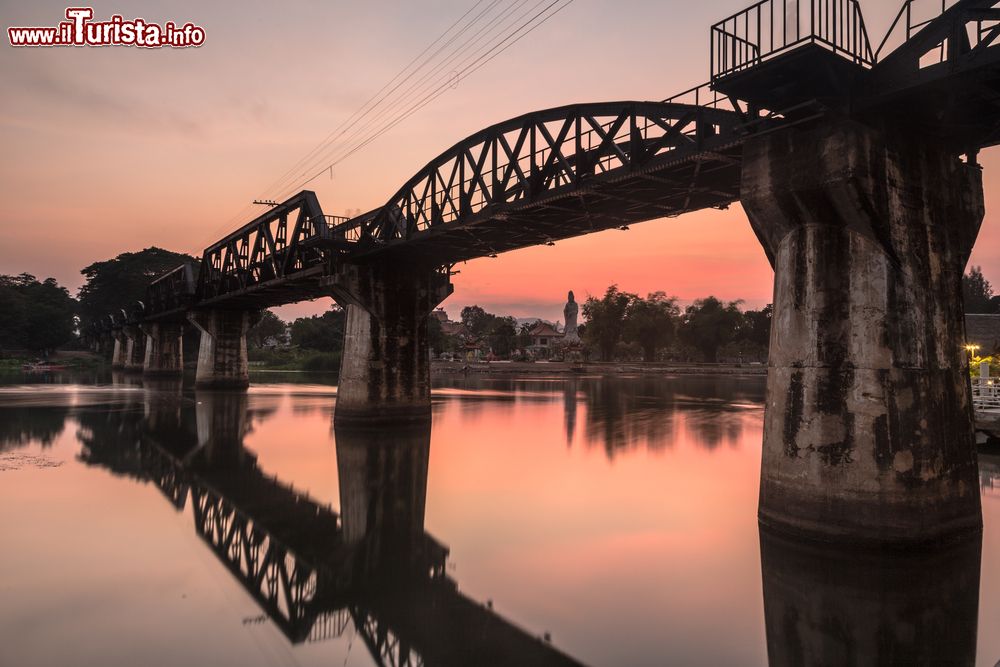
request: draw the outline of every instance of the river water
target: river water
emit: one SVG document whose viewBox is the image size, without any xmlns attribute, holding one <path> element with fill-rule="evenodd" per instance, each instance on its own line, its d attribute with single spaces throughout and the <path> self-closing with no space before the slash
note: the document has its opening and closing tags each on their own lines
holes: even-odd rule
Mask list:
<svg viewBox="0 0 1000 667">
<path fill-rule="evenodd" d="M 197 392 L 184 384 L 124 377 L 8 379 L 0 393 L 0 666 L 67 665 L 590 665 L 594 666 L 872 664 L 997 664 L 1000 649 L 1000 528 L 999 469 L 989 455 L 981 459 L 985 533 L 980 543 L 929 554 L 842 554 L 785 543 L 758 532 L 756 514 L 764 393 L 762 377 L 470 377 L 435 381 L 432 428 L 374 432 L 334 429 L 335 387 L 314 378 L 260 374 L 247 393 Z"/>
</svg>

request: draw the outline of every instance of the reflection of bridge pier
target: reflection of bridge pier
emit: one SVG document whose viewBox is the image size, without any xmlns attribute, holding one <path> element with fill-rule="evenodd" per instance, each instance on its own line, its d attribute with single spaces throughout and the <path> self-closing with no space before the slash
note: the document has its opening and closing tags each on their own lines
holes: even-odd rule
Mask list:
<svg viewBox="0 0 1000 667">
<path fill-rule="evenodd" d="M 183 392 L 183 382 L 180 377 L 142 377 L 142 386 L 144 390 L 144 415 L 150 432 L 161 433 L 166 433 L 172 430 L 179 430 L 183 421 L 185 398 Z"/>
<path fill-rule="evenodd" d="M 426 419 L 422 424 L 376 430 L 336 427 L 336 438 L 344 543 L 357 549 L 354 558 L 354 593 L 349 604 L 355 624 L 373 655 L 383 664 L 417 664 L 461 667 L 467 665 L 554 665 L 567 666 L 579 664 L 537 637 L 533 637 L 496 615 L 490 609 L 461 595 L 445 573 L 447 549 L 423 531 L 430 441 L 430 422 Z"/>
<path fill-rule="evenodd" d="M 359 546 L 358 563 L 359 573 L 381 572 L 404 578 L 423 568 L 428 556 L 434 563 L 433 568 L 442 573 L 447 551 L 424 533 L 424 520 L 430 440 L 430 427 L 420 425 L 406 428 L 361 430 L 336 427 L 336 447 L 343 535 L 346 544 Z"/>
<path fill-rule="evenodd" d="M 211 463 L 240 457 L 247 453 L 242 443 L 248 429 L 248 398 L 245 393 L 204 390 L 195 391 L 197 434 L 198 447 L 204 451 L 203 457 Z"/>
<path fill-rule="evenodd" d="M 829 546 L 802 546 L 762 530 L 760 535 L 764 606 L 768 655 L 770 667 L 798 667 L 802 665 L 973 665 L 976 659 L 981 552 L 981 539 L 977 537 L 934 551 L 874 552 L 840 550 Z"/>
</svg>

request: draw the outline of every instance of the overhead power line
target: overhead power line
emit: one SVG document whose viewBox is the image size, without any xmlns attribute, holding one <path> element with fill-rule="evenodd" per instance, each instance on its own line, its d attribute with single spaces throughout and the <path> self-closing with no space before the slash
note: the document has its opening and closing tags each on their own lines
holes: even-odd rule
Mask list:
<svg viewBox="0 0 1000 667">
<path fill-rule="evenodd" d="M 443 82 L 437 81 L 438 85 L 401 112 L 388 120 L 355 143 L 343 148 L 341 154 L 334 153 L 330 162 L 294 185 L 283 190 L 277 198 L 282 198 L 288 194 L 298 190 L 372 142 L 446 92 L 453 85 L 450 77 Z M 453 80 L 457 83 L 466 78 L 508 49 L 557 14 L 575 0 L 551 0 L 543 9 L 487 50 L 457 73 Z"/>
<path fill-rule="evenodd" d="M 530 0 L 517 0 L 511 4 L 504 0 L 477 0 L 474 5 L 452 23 L 353 113 L 328 133 L 326 137 L 259 193 L 268 199 L 281 201 L 325 173 L 332 173 L 333 168 L 445 93 L 559 13 L 575 0 L 538 0 L 525 11 L 517 13 Z M 212 232 L 213 237 L 250 214 L 253 206 L 247 205 Z"/>
<path fill-rule="evenodd" d="M 294 164 L 281 176 L 261 191 L 261 193 L 271 192 L 284 183 L 287 178 L 291 177 L 303 163 L 335 139 L 335 135 L 353 120 L 367 115 L 374 107 L 368 106 L 405 73 L 432 48 L 446 37 L 485 1 L 478 0 L 475 4 L 447 28 L 374 94 L 348 118 L 332 130 L 320 143 Z M 247 216 L 252 210 L 252 205 L 246 205 L 211 232 L 213 237 Z M 406 79 L 426 63 L 425 59 Z M 499 0 L 491 0 L 490 6 L 496 4 Z M 478 14 L 473 20 L 478 19 Z"/>
<path fill-rule="evenodd" d="M 437 51 L 426 58 L 424 57 L 430 49 L 443 40 L 452 30 L 466 19 L 485 0 L 478 0 L 470 9 L 452 24 L 416 56 L 402 69 L 344 121 L 330 132 L 320 143 L 298 161 L 277 179 L 266 187 L 263 191 L 268 192 L 281 185 L 286 178 L 297 170 L 324 147 L 342 135 L 362 118 L 373 111 L 383 101 L 424 66 L 428 59 L 433 58 Z M 460 35 L 478 20 L 481 12 L 454 36 Z M 501 0 L 492 0 L 483 11 L 486 11 Z M 413 64 L 424 58 L 417 67 L 413 68 Z M 413 71 L 403 76 L 412 67 Z M 397 83 L 400 77 L 404 77 Z"/>
<path fill-rule="evenodd" d="M 519 0 L 515 4 L 502 11 L 477 30 L 477 32 L 464 41 L 453 45 L 452 51 L 414 82 L 359 127 L 341 144 L 334 144 L 328 147 L 323 154 L 317 157 L 297 174 L 299 179 L 310 177 L 322 165 L 327 164 L 338 155 L 338 151 L 348 150 L 359 136 L 365 136 L 372 126 L 411 102 L 415 96 L 419 98 L 444 82 L 448 82 L 451 86 L 457 85 L 459 72 L 455 67 L 462 67 L 478 54 L 489 50 L 498 40 L 503 38 L 503 32 L 529 13 L 525 12 L 507 24 L 501 23 L 529 0 Z M 478 38 L 485 45 L 473 44 L 470 48 L 469 43 Z M 498 21 L 500 32 L 500 39 L 495 36 Z M 535 8 L 540 5 L 546 0 L 536 0 Z M 464 55 L 458 63 L 454 61 Z"/>
</svg>

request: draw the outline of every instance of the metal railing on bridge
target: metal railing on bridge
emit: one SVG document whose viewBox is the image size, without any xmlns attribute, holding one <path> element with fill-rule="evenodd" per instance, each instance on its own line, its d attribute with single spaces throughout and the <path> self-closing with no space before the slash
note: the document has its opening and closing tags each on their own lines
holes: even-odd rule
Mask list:
<svg viewBox="0 0 1000 667">
<path fill-rule="evenodd" d="M 1000 377 L 980 377 L 972 379 L 972 399 L 975 410 L 1000 410 Z"/>
<path fill-rule="evenodd" d="M 336 216 L 327 216 L 327 220 L 331 230 L 331 235 L 334 240 L 351 243 L 355 243 L 361 240 L 365 222 L 371 219 L 378 210 L 351 218 Z"/>
<path fill-rule="evenodd" d="M 876 60 L 869 41 L 862 13 L 857 0 L 762 0 L 750 7 L 715 24 L 711 31 L 711 69 L 713 82 L 717 80 L 750 68 L 803 44 L 816 44 L 863 66 L 870 67 Z"/>
</svg>

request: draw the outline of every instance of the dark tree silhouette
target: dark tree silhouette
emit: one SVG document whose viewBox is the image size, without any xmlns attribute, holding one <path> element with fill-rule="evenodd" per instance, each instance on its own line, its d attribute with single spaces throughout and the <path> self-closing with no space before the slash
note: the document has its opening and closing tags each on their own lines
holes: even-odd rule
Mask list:
<svg viewBox="0 0 1000 667">
<path fill-rule="evenodd" d="M 745 311 L 738 331 L 738 338 L 765 348 L 769 346 L 773 308 L 772 304 L 768 304 L 760 311 L 750 310 Z"/>
<path fill-rule="evenodd" d="M 985 279 L 979 266 L 973 266 L 967 275 L 963 276 L 962 282 L 965 313 L 981 313 L 990 314 L 998 312 L 998 300 L 994 296 L 991 284 Z"/>
<path fill-rule="evenodd" d="M 488 312 L 477 304 L 462 309 L 460 318 L 463 324 L 472 336 L 485 342 L 496 355 L 503 357 L 509 356 L 516 349 L 518 341 L 518 330 L 516 320 L 512 317 L 499 316 Z"/>
<path fill-rule="evenodd" d="M 637 298 L 634 294 L 621 292 L 616 285 L 611 285 L 601 299 L 589 297 L 583 305 L 583 315 L 586 320 L 587 325 L 584 335 L 585 341 L 597 347 L 602 361 L 609 361 L 613 359 L 615 347 L 622 336 L 626 311 L 633 300 Z"/>
<path fill-rule="evenodd" d="M 186 262 L 198 263 L 197 259 L 186 254 L 173 252 L 155 247 L 151 247 L 138 252 L 123 253 L 112 259 L 93 263 L 80 271 L 86 278 L 86 282 L 78 292 L 82 325 L 86 327 L 92 322 L 146 298 L 146 288 L 154 279 Z"/>
<path fill-rule="evenodd" d="M 346 319 L 346 311 L 338 306 L 335 306 L 321 315 L 296 319 L 291 325 L 290 330 L 292 344 L 300 348 L 326 352 L 338 352 L 342 350 Z"/>
<path fill-rule="evenodd" d="M 7 348 L 21 348 L 39 352 L 53 350 L 73 340 L 76 326 L 77 302 L 52 277 L 40 282 L 29 273 L 16 276 L 0 275 L 0 311 L 3 315 L 0 324 L 0 350 Z"/>
<path fill-rule="evenodd" d="M 680 330 L 680 339 L 699 350 L 707 362 L 716 362 L 719 348 L 735 339 L 743 317 L 738 308 L 740 301 L 724 303 L 712 295 L 696 301 L 686 309 Z"/>
<path fill-rule="evenodd" d="M 642 348 L 644 362 L 656 361 L 656 349 L 668 346 L 674 340 L 675 322 L 680 313 L 676 297 L 667 297 L 663 291 L 648 294 L 646 299 L 634 298 L 628 306 L 625 313 L 623 333 L 626 341 L 638 343 Z"/>
<path fill-rule="evenodd" d="M 270 310 L 264 310 L 260 320 L 248 331 L 247 338 L 248 345 L 259 349 L 265 347 L 269 339 L 274 340 L 279 340 L 283 338 L 288 329 L 288 325 Z"/>
</svg>

